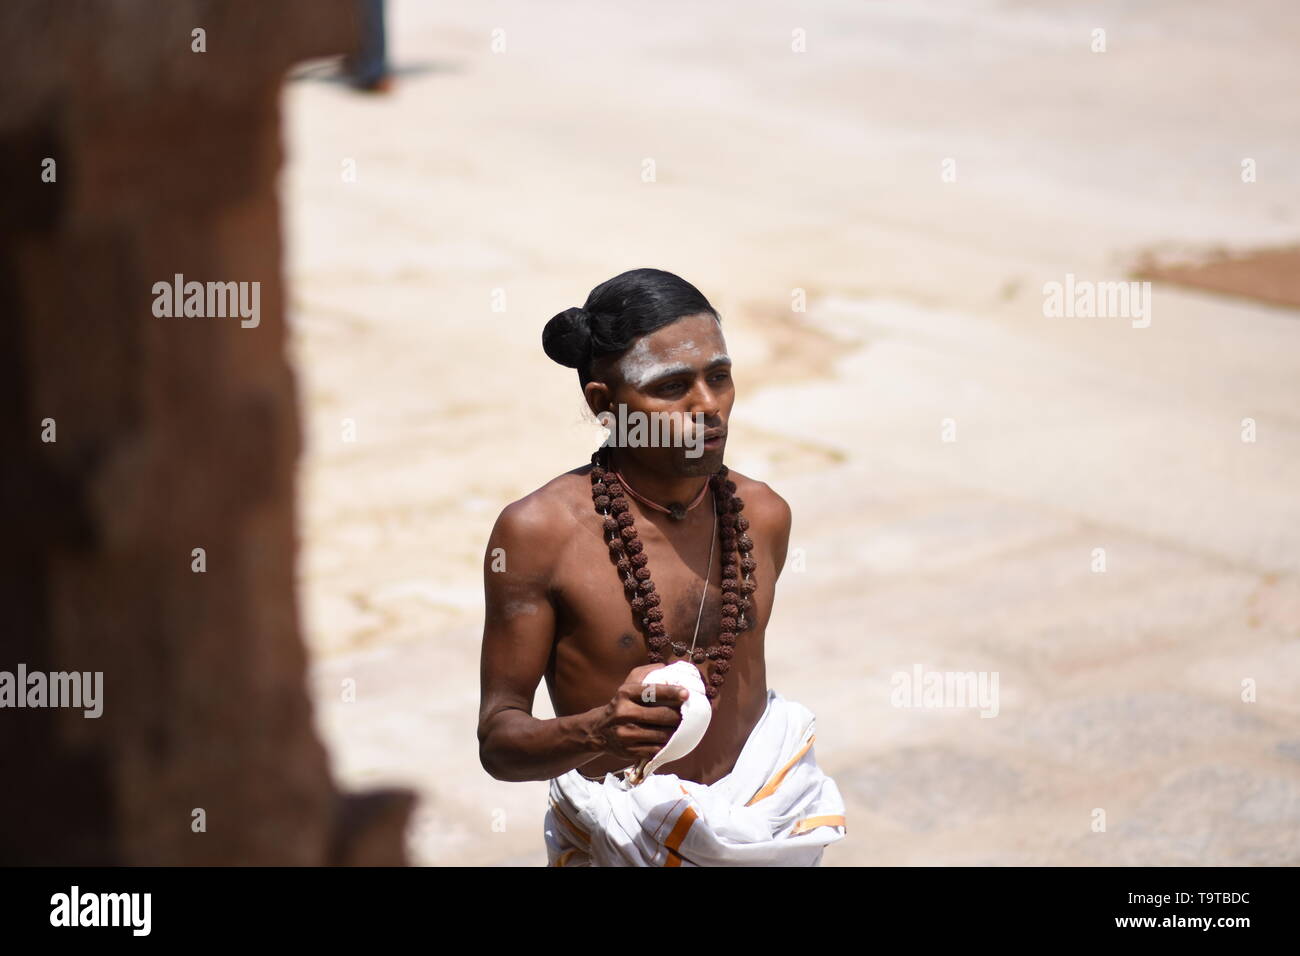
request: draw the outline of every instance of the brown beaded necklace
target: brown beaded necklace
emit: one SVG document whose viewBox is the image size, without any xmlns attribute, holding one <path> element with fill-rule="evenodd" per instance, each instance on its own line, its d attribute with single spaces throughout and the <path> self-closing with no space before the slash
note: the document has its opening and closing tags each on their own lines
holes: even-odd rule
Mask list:
<svg viewBox="0 0 1300 956">
<path fill-rule="evenodd" d="M 731 665 L 737 633 L 752 626 L 752 620 L 746 617 L 756 585 L 753 575 L 757 563 L 752 557 L 753 542 L 747 534 L 750 522 L 740 514 L 745 504 L 735 493 L 736 483 L 727 479 L 728 469 L 724 465 L 709 478 L 707 487 L 712 489 L 721 554 L 723 603 L 718 642 L 707 648 L 687 645 L 683 640 L 672 640 L 666 631 L 660 597 L 650 575 L 643 544 L 639 539 L 624 488 L 610 464 L 607 450 L 597 450 L 592 457 L 592 494 L 596 512 L 604 518 L 603 527 L 612 560 L 617 566 L 636 621 L 646 634 L 650 663 L 662 663 L 669 652 L 675 657 L 687 658 L 697 665 L 713 662 L 705 683 L 709 699 L 717 698 Z"/>
</svg>

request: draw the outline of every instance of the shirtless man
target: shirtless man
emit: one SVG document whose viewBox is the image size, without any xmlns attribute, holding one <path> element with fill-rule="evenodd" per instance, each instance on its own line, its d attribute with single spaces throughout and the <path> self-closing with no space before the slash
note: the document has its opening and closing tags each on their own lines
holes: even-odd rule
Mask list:
<svg viewBox="0 0 1300 956">
<path fill-rule="evenodd" d="M 576 770 L 593 783 L 650 757 L 664 746 L 678 724 L 685 689 L 657 683 L 649 701 L 640 680 L 650 671 L 678 659 L 667 646 L 662 664 L 649 664 L 647 640 L 637 626 L 592 499 L 591 464 L 564 473 L 502 511 L 489 538 L 485 565 L 486 619 L 483 639 L 478 734 L 482 766 L 495 778 L 508 781 L 545 780 Z M 668 273 L 643 268 L 616 277 L 594 289 L 584 309 L 570 309 L 550 320 L 543 343 L 550 357 L 577 370 L 591 412 L 668 413 L 685 422 L 686 440 L 680 447 L 613 447 L 611 464 L 638 494 L 665 507 L 692 504 L 722 463 L 735 393 L 718 315 L 694 286 Z M 695 750 L 655 771 L 709 786 L 730 773 L 768 701 L 763 642 L 778 577 L 785 562 L 792 517 L 787 503 L 767 485 L 729 470 L 748 519 L 757 588 L 751 595 L 750 626 L 738 633 L 730 668 L 713 704 L 707 732 Z M 721 564 L 715 548 L 712 492 L 680 520 L 627 497 L 653 575 L 668 637 L 705 648 L 717 643 L 722 615 Z M 535 687 L 544 676 L 556 718 L 539 720 L 530 713 Z M 495 556 L 504 555 L 506 570 L 493 570 Z M 704 435 L 688 430 L 702 420 Z"/>
</svg>

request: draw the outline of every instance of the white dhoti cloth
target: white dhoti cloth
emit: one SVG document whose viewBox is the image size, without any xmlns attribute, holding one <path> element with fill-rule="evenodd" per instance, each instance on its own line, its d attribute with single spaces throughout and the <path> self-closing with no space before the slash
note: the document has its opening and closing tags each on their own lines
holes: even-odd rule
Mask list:
<svg viewBox="0 0 1300 956">
<path fill-rule="evenodd" d="M 550 866 L 818 866 L 825 847 L 845 837 L 845 808 L 837 786 L 815 763 L 815 717 L 810 709 L 769 689 L 765 711 L 744 745 L 732 772 L 710 785 L 680 779 L 676 774 L 655 774 L 633 788 L 619 775 L 607 773 L 602 782 L 590 781 L 576 769 L 550 780 L 550 805 L 543 828 Z"/>
</svg>

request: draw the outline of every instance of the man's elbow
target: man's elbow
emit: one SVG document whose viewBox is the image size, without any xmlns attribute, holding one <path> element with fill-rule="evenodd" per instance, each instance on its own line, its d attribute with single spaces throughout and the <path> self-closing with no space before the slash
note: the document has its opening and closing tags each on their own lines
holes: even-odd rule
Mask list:
<svg viewBox="0 0 1300 956">
<path fill-rule="evenodd" d="M 506 782 L 519 782 L 527 778 L 518 776 L 517 770 L 513 767 L 513 763 L 500 745 L 499 739 L 494 739 L 493 735 L 486 728 L 479 731 L 479 757 L 482 768 L 494 779 Z"/>
<path fill-rule="evenodd" d="M 480 742 L 479 751 L 480 764 L 489 775 L 495 779 L 510 782 L 507 771 L 505 767 L 491 748 Z"/>
<path fill-rule="evenodd" d="M 492 754 L 480 748 L 480 762 L 484 770 L 495 779 L 504 782 L 524 782 L 536 779 L 507 758 Z"/>
</svg>

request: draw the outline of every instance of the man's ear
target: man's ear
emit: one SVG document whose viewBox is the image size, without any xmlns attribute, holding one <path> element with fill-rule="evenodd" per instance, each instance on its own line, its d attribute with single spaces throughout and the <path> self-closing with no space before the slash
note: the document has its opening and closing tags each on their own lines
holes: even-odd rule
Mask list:
<svg viewBox="0 0 1300 956">
<path fill-rule="evenodd" d="M 597 381 L 591 381 L 584 387 L 584 397 L 592 413 L 597 416 L 603 411 L 611 410 L 612 398 L 612 391 L 606 383 Z"/>
</svg>

